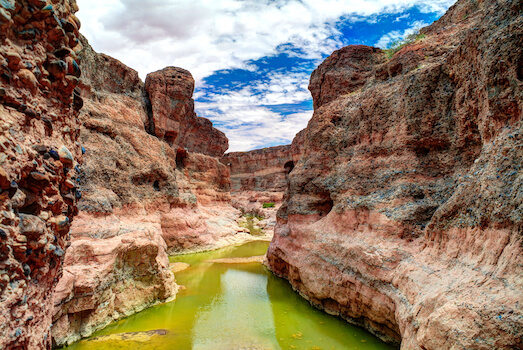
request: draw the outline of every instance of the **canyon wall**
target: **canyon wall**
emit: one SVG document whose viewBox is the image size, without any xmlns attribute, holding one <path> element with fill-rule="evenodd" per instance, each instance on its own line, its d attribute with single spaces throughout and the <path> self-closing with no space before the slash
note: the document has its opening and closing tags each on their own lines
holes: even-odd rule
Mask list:
<svg viewBox="0 0 523 350">
<path fill-rule="evenodd" d="M 521 349 L 523 330 L 523 215 L 522 175 L 523 143 L 523 4 L 517 0 L 483 1 L 459 0 L 440 20 L 422 30 L 416 41 L 404 47 L 389 60 L 381 49 L 364 46 L 349 46 L 334 52 L 312 74 L 309 87 L 314 101 L 314 114 L 303 134 L 303 155 L 289 175 L 286 199 L 278 212 L 278 223 L 267 255 L 268 265 L 273 272 L 287 279 L 295 289 L 317 307 L 368 329 L 383 339 L 407 349 Z"/>
<path fill-rule="evenodd" d="M 77 141 L 79 134 L 78 113 L 82 101 L 76 88 L 80 74 L 78 53 L 82 49 L 78 39 L 80 23 L 74 14 L 78 9 L 74 0 L 67 0 L 50 4 L 43 0 L 2 0 L 0 4 L 0 291 L 0 349 L 51 349 L 52 291 L 61 275 L 64 252 L 70 243 L 69 228 L 77 209 L 76 204 L 78 196 L 75 181 L 78 171 L 77 163 L 81 161 L 81 147 Z"/>
<path fill-rule="evenodd" d="M 192 96 L 194 81 L 189 71 L 171 67 L 149 74 L 144 85 L 135 71 L 112 57 L 94 52 L 85 38 L 81 37 L 83 49 L 79 54 L 82 59 L 82 74 L 79 91 L 84 101 L 79 118 L 81 123 L 80 133 L 84 162 L 78 169 L 79 214 L 71 228 L 72 243 L 65 255 L 64 274 L 54 292 L 53 341 L 55 346 L 61 346 L 88 336 L 113 321 L 139 311 L 154 304 L 174 298 L 177 290 L 173 275 L 170 271 L 167 253 L 206 250 L 251 239 L 237 223 L 240 212 L 231 206 L 229 171 L 219 160 L 226 149 L 228 142 L 224 134 L 213 128 L 210 121 L 196 116 Z"/>
<path fill-rule="evenodd" d="M 287 175 L 294 166 L 294 162 L 299 159 L 299 152 L 292 153 L 293 148 L 290 144 L 244 152 L 234 152 L 228 153 L 222 157 L 221 162 L 227 165 L 230 173 L 232 205 L 246 215 L 246 221 L 243 226 L 251 230 L 263 232 L 271 238 L 276 224 L 276 213 L 282 203 L 285 190 L 287 186 Z M 256 216 L 256 222 L 254 227 L 249 221 Z"/>
<path fill-rule="evenodd" d="M 166 252 L 167 247 L 162 237 L 161 227 L 158 223 L 131 221 L 111 215 L 115 209 L 140 200 L 174 198 L 177 194 L 174 171 L 170 168 L 175 167 L 174 150 L 171 162 L 159 155 L 161 151 L 160 141 L 144 132 L 144 124 L 146 116 L 143 100 L 143 85 L 136 72 L 111 57 L 94 52 L 85 38 L 80 37 L 83 48 L 79 53 L 82 63 L 82 75 L 78 90 L 85 101 L 79 117 L 81 123 L 80 136 L 85 162 L 77 168 L 78 199 L 80 214 L 71 229 L 71 246 L 65 251 L 64 273 L 54 291 L 52 302 L 54 306 L 52 335 L 54 346 L 61 346 L 86 336 L 114 320 L 131 314 L 155 303 L 174 297 L 176 288 Z M 159 182 L 157 190 L 153 190 L 154 180 Z M 144 156 L 136 156 L 137 151 Z"/>
<path fill-rule="evenodd" d="M 292 160 L 291 149 L 291 145 L 285 145 L 244 152 L 234 152 L 228 153 L 222 157 L 222 163 L 228 165 L 230 173 L 231 183 L 231 192 L 257 191 L 258 192 L 283 192 L 286 188 L 286 174 L 285 165 L 290 166 Z"/>
</svg>

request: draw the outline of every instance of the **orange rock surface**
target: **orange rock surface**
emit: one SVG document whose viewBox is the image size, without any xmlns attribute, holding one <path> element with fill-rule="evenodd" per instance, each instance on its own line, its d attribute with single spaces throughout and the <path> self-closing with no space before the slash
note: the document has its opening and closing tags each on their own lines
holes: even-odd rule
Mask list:
<svg viewBox="0 0 523 350">
<path fill-rule="evenodd" d="M 523 8 L 520 1 L 474 1 L 460 0 L 438 21 L 421 31 L 423 35 L 388 59 L 383 51 L 365 46 L 349 46 L 335 52 L 312 73 L 309 87 L 314 100 L 314 116 L 301 136 L 304 154 L 288 177 L 289 184 L 286 199 L 278 213 L 278 223 L 268 253 L 268 265 L 273 272 L 285 278 L 315 306 L 368 329 L 386 341 L 401 345 L 401 349 L 523 349 L 523 237 L 521 233 L 523 200 L 521 192 L 523 84 Z"/>
</svg>

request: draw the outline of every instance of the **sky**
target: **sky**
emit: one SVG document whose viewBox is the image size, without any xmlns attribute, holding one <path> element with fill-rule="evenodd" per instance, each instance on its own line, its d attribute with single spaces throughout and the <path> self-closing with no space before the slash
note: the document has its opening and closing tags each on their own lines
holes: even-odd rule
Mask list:
<svg viewBox="0 0 523 350">
<path fill-rule="evenodd" d="M 291 143 L 296 133 L 305 128 L 313 112 L 311 96 L 307 88 L 312 71 L 335 50 L 351 44 L 361 44 L 386 48 L 392 43 L 436 21 L 457 0 L 189 0 L 77 0 L 80 9 L 77 15 L 82 23 L 81 31 L 95 50 L 109 55 L 138 71 L 143 81 L 148 73 L 159 70 L 167 66 L 175 66 L 190 70 L 196 82 L 194 97 L 197 115 L 208 118 L 229 137 L 229 152 L 250 150 Z"/>
</svg>

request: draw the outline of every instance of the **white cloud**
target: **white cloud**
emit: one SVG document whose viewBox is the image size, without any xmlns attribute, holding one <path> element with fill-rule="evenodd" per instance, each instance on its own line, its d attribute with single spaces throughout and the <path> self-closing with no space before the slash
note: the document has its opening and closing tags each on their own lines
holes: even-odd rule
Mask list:
<svg viewBox="0 0 523 350">
<path fill-rule="evenodd" d="M 206 98 L 210 102 L 196 102 L 196 109 L 199 115 L 214 120 L 227 135 L 229 139 L 229 152 L 250 150 L 276 144 L 290 144 L 296 133 L 303 129 L 312 115 L 312 110 L 294 113 L 284 116 L 270 109 L 269 106 L 300 103 L 309 99 L 311 94 L 307 90 L 309 74 L 294 72 L 295 73 L 273 72 L 268 74 L 267 79 L 263 81 L 256 81 L 236 91 L 217 93 L 207 93 Z"/>
<path fill-rule="evenodd" d="M 199 88 L 193 98 L 207 102 L 196 102 L 196 110 L 199 115 L 211 119 L 229 137 L 230 151 L 248 150 L 276 144 L 290 143 L 295 134 L 306 126 L 313 111 L 300 112 L 284 115 L 271 106 L 301 103 L 311 99 L 307 89 L 310 73 L 300 66 L 290 71 L 272 71 L 257 72 L 258 67 L 249 62 L 282 53 L 319 63 L 326 55 L 343 46 L 343 38 L 337 27 L 341 18 L 347 24 L 357 26 L 362 20 L 370 23 L 383 14 L 398 14 L 415 5 L 423 12 L 436 12 L 441 14 L 457 0 L 434 0 L 428 3 L 423 0 L 147 0 L 77 0 L 80 10 L 77 15 L 82 21 L 82 31 L 96 51 L 111 55 L 139 72 L 141 78 L 145 79 L 146 74 L 169 66 L 177 66 L 189 70 L 193 75 Z M 203 79 L 218 70 L 243 69 L 257 74 L 261 79 L 242 85 L 233 91 L 225 91 L 219 87 L 203 86 Z M 413 23 L 407 31 L 392 31 L 379 39 L 376 45 L 382 47 L 409 34 L 425 23 Z"/>
<path fill-rule="evenodd" d="M 328 54 L 341 46 L 335 24 L 343 16 L 369 16 L 382 13 L 395 13 L 417 4 L 425 11 L 442 12 L 456 0 L 434 0 L 429 4 L 421 0 L 362 0 L 358 1 L 336 0 L 280 0 L 268 1 L 246 0 L 119 0 L 77 0 L 80 8 L 78 15 L 83 24 L 81 31 L 89 40 L 95 50 L 111 55 L 137 70 L 143 79 L 147 73 L 172 65 L 179 66 L 191 71 L 197 82 L 220 69 L 247 68 L 245 61 L 258 59 L 276 53 L 277 47 L 289 43 L 310 58 L 318 58 L 323 54 Z"/>
<path fill-rule="evenodd" d="M 390 45 L 399 41 L 402 40 L 409 35 L 419 32 L 419 30 L 429 24 L 422 21 L 416 21 L 410 24 L 410 28 L 408 28 L 403 31 L 399 31 L 395 30 L 388 33 L 382 36 L 374 45 L 379 48 L 386 49 Z"/>
<path fill-rule="evenodd" d="M 406 19 L 410 17 L 410 13 L 405 13 L 407 14 L 404 14 L 395 18 L 394 22 L 399 22 L 404 19 Z"/>
<path fill-rule="evenodd" d="M 297 132 L 306 127 L 308 122 L 312 116 L 312 111 L 296 113 L 286 116 L 282 119 L 281 115 L 275 113 L 264 107 L 250 106 L 248 109 L 229 106 L 229 108 L 224 108 L 231 119 L 238 119 L 237 125 L 230 126 L 229 147 L 228 152 L 244 151 L 262 148 L 271 145 L 290 144 Z"/>
</svg>

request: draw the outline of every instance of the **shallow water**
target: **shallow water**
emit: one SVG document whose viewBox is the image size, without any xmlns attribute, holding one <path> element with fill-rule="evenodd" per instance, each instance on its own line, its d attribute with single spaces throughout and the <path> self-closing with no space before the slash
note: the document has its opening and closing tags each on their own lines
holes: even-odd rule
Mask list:
<svg viewBox="0 0 523 350">
<path fill-rule="evenodd" d="M 205 262 L 205 260 L 232 257 L 242 257 L 265 254 L 269 242 L 253 242 L 237 247 L 230 247 L 211 252 L 171 257 L 171 262 L 186 262 L 192 264 L 189 268 L 176 274 L 177 283 L 185 286 L 186 290 L 180 291 L 175 301 L 153 307 L 119 321 L 96 333 L 88 340 L 80 341 L 67 348 L 73 350 L 102 349 L 173 349 L 216 350 L 253 349 L 364 349 L 370 350 L 393 349 L 367 332 L 315 309 L 293 291 L 287 282 L 274 276 L 259 263 L 237 264 L 222 264 Z M 113 334 L 129 332 L 142 332 L 128 335 L 124 341 Z M 151 330 L 163 330 L 156 332 L 143 332 Z M 108 335 L 112 337 L 93 338 Z"/>
</svg>

